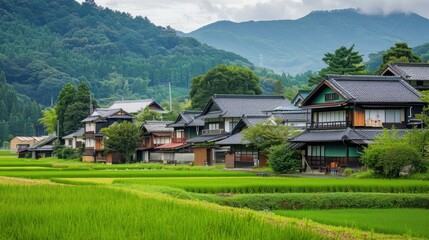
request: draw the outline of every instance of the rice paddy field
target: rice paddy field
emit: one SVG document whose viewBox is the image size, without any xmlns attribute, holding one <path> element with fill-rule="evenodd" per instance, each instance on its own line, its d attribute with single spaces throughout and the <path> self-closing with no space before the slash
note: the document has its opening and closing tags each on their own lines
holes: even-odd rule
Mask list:
<svg viewBox="0 0 429 240">
<path fill-rule="evenodd" d="M 351 179 L 271 177 L 260 177 L 254 172 L 227 171 L 220 167 L 194 167 L 186 165 L 138 164 L 112 165 L 85 163 L 74 160 L 43 159 L 39 160 L 19 159 L 13 154 L 0 150 L 0 239 L 429 239 L 429 181 L 415 180 Z"/>
</svg>

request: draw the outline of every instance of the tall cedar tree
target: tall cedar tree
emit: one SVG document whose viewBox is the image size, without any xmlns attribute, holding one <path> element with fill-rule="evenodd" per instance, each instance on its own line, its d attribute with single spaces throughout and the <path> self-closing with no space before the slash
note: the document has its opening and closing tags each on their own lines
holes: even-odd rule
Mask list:
<svg viewBox="0 0 429 240">
<path fill-rule="evenodd" d="M 131 162 L 131 157 L 134 151 L 140 138 L 140 132 L 137 126 L 130 122 L 117 122 L 109 127 L 101 129 L 101 131 L 106 137 L 104 144 L 105 150 L 108 152 L 118 152 L 121 156 L 121 162 Z"/>
<path fill-rule="evenodd" d="M 68 83 L 63 88 L 60 92 L 58 98 L 58 100 L 56 106 L 57 118 L 59 125 L 59 133 L 57 133 L 60 137 L 65 136 L 64 125 L 66 111 L 68 106 L 72 104 L 74 100 L 74 96 L 75 96 L 77 92 L 75 87 L 72 84 Z"/>
<path fill-rule="evenodd" d="M 354 44 L 349 48 L 343 46 L 338 49 L 333 53 L 326 53 L 324 58 L 322 59 L 328 66 L 320 70 L 319 75 L 309 77 L 308 85 L 313 86 L 319 84 L 323 80 L 327 74 L 350 75 L 356 75 L 365 73 L 365 65 L 362 63 L 363 61 L 362 55 L 359 55 L 359 52 L 353 50 L 355 45 Z"/>
<path fill-rule="evenodd" d="M 213 94 L 239 94 L 258 95 L 263 94 L 259 84 L 259 78 L 251 70 L 237 66 L 228 66 L 223 64 L 210 69 L 205 75 L 201 75 L 193 78 L 191 88 L 190 95 L 192 102 L 192 109 L 203 109 Z"/>
<path fill-rule="evenodd" d="M 382 60 L 383 60 L 382 64 L 378 67 L 377 73 L 381 73 L 388 65 L 389 64 L 393 62 L 401 62 L 418 63 L 422 62 L 420 58 L 412 52 L 412 49 L 408 47 L 407 43 L 396 43 L 395 46 L 391 47 L 387 52 L 382 55 Z"/>
<path fill-rule="evenodd" d="M 73 103 L 66 107 L 66 111 L 64 117 L 64 121 L 63 125 L 64 129 L 64 134 L 66 135 L 71 133 L 75 131 L 82 126 L 81 121 L 82 120 L 87 117 L 90 113 L 90 102 L 91 100 L 90 95 L 91 93 L 87 84 L 83 82 L 79 84 L 76 94 L 73 99 Z"/>
</svg>

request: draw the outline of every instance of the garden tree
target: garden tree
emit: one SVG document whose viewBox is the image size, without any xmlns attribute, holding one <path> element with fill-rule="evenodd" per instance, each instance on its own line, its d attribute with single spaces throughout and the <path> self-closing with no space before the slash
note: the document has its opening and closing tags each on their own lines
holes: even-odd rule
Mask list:
<svg viewBox="0 0 429 240">
<path fill-rule="evenodd" d="M 382 58 L 383 62 L 382 63 L 379 67 L 377 71 L 377 73 L 381 73 L 388 65 L 389 64 L 393 62 L 402 62 L 419 63 L 422 61 L 421 60 L 418 56 L 413 53 L 411 48 L 408 47 L 407 43 L 399 42 L 401 43 L 397 43 L 383 54 Z"/>
<path fill-rule="evenodd" d="M 205 75 L 201 75 L 193 78 L 190 93 L 193 109 L 202 109 L 213 95 L 214 94 L 240 94 L 259 95 L 263 93 L 259 85 L 259 78 L 251 70 L 237 66 L 228 66 L 223 64 L 210 69 Z"/>
<path fill-rule="evenodd" d="M 100 129 L 105 137 L 104 146 L 106 151 L 111 153 L 116 152 L 121 155 L 121 161 L 124 162 L 130 163 L 132 159 L 131 158 L 134 152 L 140 138 L 140 132 L 137 126 L 131 122 L 118 122 L 113 124 L 107 128 Z"/>
<path fill-rule="evenodd" d="M 78 85 L 76 94 L 74 96 L 72 104 L 68 105 L 65 112 L 63 126 L 64 130 L 64 134 L 67 135 L 73 132 L 82 126 L 81 120 L 87 117 L 90 113 L 91 97 L 90 98 L 91 93 L 87 84 L 83 82 Z"/>
<path fill-rule="evenodd" d="M 427 127 L 429 127 L 429 90 L 428 90 L 420 92 L 422 93 L 421 94 L 420 98 L 427 104 L 423 107 L 424 113 L 420 114 L 416 114 L 416 117 L 422 119 L 426 126 Z"/>
<path fill-rule="evenodd" d="M 274 92 L 275 95 L 283 95 L 285 94 L 285 90 L 283 85 L 281 81 L 279 80 L 278 79 L 275 83 L 275 87 Z"/>
<path fill-rule="evenodd" d="M 268 155 L 268 161 L 269 165 L 273 170 L 274 172 L 279 173 L 293 173 L 297 171 L 301 170 L 301 156 L 300 152 L 296 150 L 288 149 L 286 143 L 281 145 L 277 145 L 272 147 Z"/>
<path fill-rule="evenodd" d="M 42 113 L 43 117 L 39 119 L 39 121 L 44 127 L 45 131 L 49 134 L 54 134 L 57 130 L 57 116 L 56 109 L 54 108 L 48 108 L 44 110 L 42 110 Z"/>
<path fill-rule="evenodd" d="M 360 56 L 358 51 L 353 51 L 354 47 L 354 43 L 350 48 L 343 46 L 338 49 L 336 49 L 334 53 L 325 53 L 323 60 L 328 66 L 325 68 L 321 69 L 318 75 L 314 75 L 309 78 L 308 85 L 313 86 L 318 84 L 324 79 L 327 74 L 350 75 L 356 75 L 365 73 L 365 66 L 363 63 L 363 59 L 361 54 Z"/>
<path fill-rule="evenodd" d="M 59 133 L 57 133 L 59 137 L 65 136 L 64 128 L 65 116 L 67 109 L 68 106 L 72 105 L 75 96 L 77 92 L 75 87 L 72 84 L 68 83 L 70 84 L 66 84 L 60 92 L 58 98 L 56 105 L 56 109 L 58 124 L 59 122 Z"/>
<path fill-rule="evenodd" d="M 268 154 L 271 147 L 279 145 L 284 145 L 287 141 L 287 139 L 294 135 L 297 132 L 292 127 L 281 124 L 280 120 L 277 119 L 273 121 L 267 120 L 247 128 L 242 131 L 243 136 L 242 141 L 245 142 L 249 142 L 253 145 L 260 151 L 265 154 Z"/>
<path fill-rule="evenodd" d="M 385 129 L 382 135 L 376 137 L 373 143 L 369 144 L 367 148 L 364 149 L 364 153 L 361 158 L 361 160 L 368 168 L 373 170 L 378 175 L 390 178 L 394 178 L 398 177 L 401 170 L 406 166 L 411 166 L 414 170 L 414 172 L 421 172 L 425 171 L 425 167 L 423 163 L 423 158 L 427 156 L 427 147 L 429 136 L 429 131 L 416 131 L 407 133 L 406 135 L 402 137 L 398 136 L 398 131 L 390 131 Z"/>
</svg>

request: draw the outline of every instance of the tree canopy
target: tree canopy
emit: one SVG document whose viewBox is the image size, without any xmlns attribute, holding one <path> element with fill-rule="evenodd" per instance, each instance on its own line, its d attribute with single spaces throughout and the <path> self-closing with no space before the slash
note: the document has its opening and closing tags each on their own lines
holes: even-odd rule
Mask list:
<svg viewBox="0 0 429 240">
<path fill-rule="evenodd" d="M 74 95 L 73 99 L 73 103 L 67 106 L 64 117 L 64 132 L 66 135 L 71 133 L 76 130 L 82 126 L 81 120 L 87 117 L 90 113 L 91 97 L 90 98 L 91 93 L 87 84 L 85 83 L 80 83 L 77 89 L 76 95 Z"/>
<path fill-rule="evenodd" d="M 408 47 L 408 44 L 403 42 L 399 42 L 401 43 L 397 43 L 383 54 L 382 57 L 382 63 L 379 67 L 377 71 L 379 73 L 381 73 L 388 65 L 389 64 L 393 62 L 405 62 L 416 63 L 420 63 L 421 61 L 420 57 L 416 55 L 412 52 L 412 49 Z"/>
<path fill-rule="evenodd" d="M 193 78 L 191 88 L 190 95 L 192 103 L 192 108 L 197 109 L 203 109 L 213 94 L 238 94 L 259 95 L 263 93 L 259 84 L 259 78 L 251 70 L 237 66 L 228 66 L 223 64 L 210 69 L 205 75 L 201 75 Z"/>
<path fill-rule="evenodd" d="M 131 158 L 134 152 L 139 140 L 140 136 L 140 132 L 137 126 L 130 122 L 118 122 L 106 128 L 101 129 L 101 131 L 105 136 L 104 147 L 107 152 L 118 152 L 121 156 L 121 162 L 131 162 Z"/>
<path fill-rule="evenodd" d="M 334 53 L 326 53 L 322 61 L 328 65 L 326 68 L 321 69 L 318 75 L 310 77 L 308 82 L 310 86 L 316 85 L 324 79 L 327 74 L 350 75 L 365 74 L 365 66 L 363 63 L 363 59 L 361 54 L 360 56 L 358 51 L 353 51 L 354 45 L 348 48 L 344 46 L 336 49 Z"/>
<path fill-rule="evenodd" d="M 282 124 L 276 119 L 274 123 L 268 120 L 267 120 L 250 127 L 242 131 L 243 136 L 242 141 L 246 142 L 247 141 L 254 145 L 258 149 L 262 152 L 267 154 L 271 147 L 286 144 L 288 138 L 290 138 L 295 132 L 294 128 Z"/>
</svg>

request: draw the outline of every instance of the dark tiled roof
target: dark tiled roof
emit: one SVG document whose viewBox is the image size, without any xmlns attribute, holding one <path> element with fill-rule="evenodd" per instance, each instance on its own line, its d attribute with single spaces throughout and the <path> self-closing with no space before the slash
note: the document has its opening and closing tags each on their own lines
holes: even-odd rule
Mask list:
<svg viewBox="0 0 429 240">
<path fill-rule="evenodd" d="M 215 135 L 201 135 L 193 138 L 186 141 L 188 143 L 197 143 L 212 142 L 226 138 L 229 135 L 225 134 L 219 134 Z"/>
<path fill-rule="evenodd" d="M 294 105 L 298 99 L 299 98 L 303 100 L 311 93 L 311 90 L 299 90 L 295 97 L 293 97 L 295 98 L 291 101 Z"/>
<path fill-rule="evenodd" d="M 429 80 L 429 64 L 427 63 L 390 63 L 388 67 L 405 80 Z"/>
<path fill-rule="evenodd" d="M 63 137 L 62 139 L 69 139 L 75 137 L 80 137 L 84 135 L 84 128 L 79 128 L 78 130 L 70 134 Z"/>
<path fill-rule="evenodd" d="M 172 132 L 174 131 L 173 128 L 169 127 L 167 127 L 167 124 L 171 124 L 173 122 L 169 121 L 147 121 L 141 126 L 144 127 L 149 133 L 158 132 Z"/>
<path fill-rule="evenodd" d="M 351 103 L 423 103 L 419 96 L 421 96 L 419 92 L 406 82 L 398 77 L 376 76 L 350 76 L 328 75 L 327 79 L 323 82 L 321 84 L 325 82 L 345 98 L 345 101 Z"/>
<path fill-rule="evenodd" d="M 274 112 L 273 111 L 272 116 L 277 118 L 283 121 L 284 122 L 306 122 L 311 119 L 311 111 L 303 110 L 299 110 L 295 111 L 282 111 Z"/>
<path fill-rule="evenodd" d="M 103 121 L 107 118 L 127 119 L 131 119 L 135 117 L 130 116 L 127 112 L 122 109 L 111 109 L 101 108 L 97 108 L 90 116 L 81 121 L 82 122 L 86 122 Z M 112 116 L 114 115 L 121 111 L 122 111 L 126 113 L 126 115 L 116 116 Z"/>
<path fill-rule="evenodd" d="M 223 145 L 235 145 L 248 144 L 251 142 L 246 141 L 242 142 L 243 135 L 241 134 L 243 133 L 236 133 L 220 141 L 217 141 L 216 144 Z"/>
<path fill-rule="evenodd" d="M 362 143 L 366 143 L 370 142 L 374 140 L 376 136 L 383 134 L 383 129 L 357 129 L 345 128 L 347 129 L 331 130 L 307 130 L 294 137 L 289 140 L 291 142 L 308 142 L 306 143 L 315 142 L 329 142 L 350 141 Z M 409 130 L 403 129 L 398 130 L 398 136 L 402 136 Z"/>
<path fill-rule="evenodd" d="M 201 114 L 201 111 L 184 111 L 182 112 L 181 112 L 177 119 L 172 123 L 167 126 L 170 127 L 183 127 L 190 126 L 188 127 L 197 126 L 204 126 L 204 120 L 201 118 L 197 118 L 197 116 Z"/>
<path fill-rule="evenodd" d="M 53 141 L 57 139 L 57 137 L 55 136 L 49 136 L 49 137 L 37 143 L 29 148 L 27 148 L 31 151 L 44 150 L 52 150 L 52 145 Z"/>
<path fill-rule="evenodd" d="M 275 108 L 280 107 L 291 108 L 295 108 L 291 103 L 282 96 L 274 96 L 252 95 L 231 95 L 215 94 L 210 100 L 202 114 L 204 118 L 208 117 L 204 115 L 208 115 L 211 117 L 240 117 L 243 115 L 261 115 L 264 111 L 268 111 Z M 218 113 L 213 113 L 215 114 L 208 113 L 209 108 L 211 104 L 216 104 L 222 110 Z"/>
</svg>

